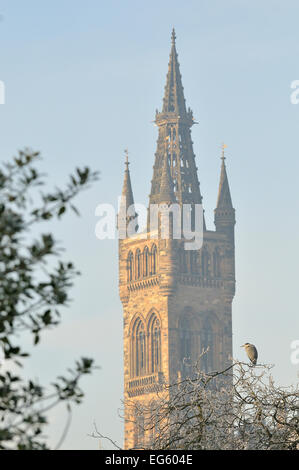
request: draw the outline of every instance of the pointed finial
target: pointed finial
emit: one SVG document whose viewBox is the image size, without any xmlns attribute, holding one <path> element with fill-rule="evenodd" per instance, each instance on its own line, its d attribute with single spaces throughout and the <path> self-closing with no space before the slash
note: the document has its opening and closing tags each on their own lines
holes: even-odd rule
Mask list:
<svg viewBox="0 0 299 470">
<path fill-rule="evenodd" d="M 172 36 L 171 37 L 172 41 L 172 45 L 175 45 L 176 36 L 174 27 L 172 30 Z"/>
<path fill-rule="evenodd" d="M 165 153 L 163 165 L 161 171 L 162 171 L 161 176 L 160 187 L 159 202 L 174 202 L 175 200 L 174 190 L 173 185 L 173 181 L 171 177 L 168 159 L 167 153 L 166 155 Z"/>
<path fill-rule="evenodd" d="M 128 149 L 126 149 L 124 150 L 125 154 L 125 161 L 126 169 L 127 171 L 129 166 L 128 155 Z"/>
<path fill-rule="evenodd" d="M 227 148 L 227 145 L 223 143 L 222 142 L 222 147 L 221 145 L 222 151 L 222 156 L 221 158 L 224 164 L 225 161 L 225 157 L 226 159 L 225 154 L 225 148 Z"/>
</svg>

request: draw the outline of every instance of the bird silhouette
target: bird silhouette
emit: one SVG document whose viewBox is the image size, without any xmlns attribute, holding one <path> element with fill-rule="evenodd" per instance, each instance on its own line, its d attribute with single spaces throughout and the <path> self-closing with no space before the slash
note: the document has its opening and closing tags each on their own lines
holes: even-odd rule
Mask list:
<svg viewBox="0 0 299 470">
<path fill-rule="evenodd" d="M 253 344 L 247 343 L 246 343 L 240 347 L 244 347 L 245 350 L 248 357 L 253 365 L 256 365 L 258 356 L 258 353 L 256 348 Z"/>
</svg>

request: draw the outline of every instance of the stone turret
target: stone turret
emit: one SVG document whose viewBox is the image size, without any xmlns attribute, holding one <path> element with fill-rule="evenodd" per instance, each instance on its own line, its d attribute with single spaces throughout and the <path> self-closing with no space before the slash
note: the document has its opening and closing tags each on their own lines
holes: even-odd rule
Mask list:
<svg viewBox="0 0 299 470">
<path fill-rule="evenodd" d="M 118 218 L 117 222 L 119 233 L 120 238 L 126 238 L 127 234 L 128 225 L 132 222 L 133 230 L 136 231 L 138 230 L 137 219 L 137 215 L 135 211 L 133 194 L 130 175 L 129 167 L 128 154 L 128 150 L 125 151 L 126 155 L 125 168 L 124 179 L 121 198 L 119 207 Z"/>
<path fill-rule="evenodd" d="M 216 231 L 226 233 L 230 238 L 233 243 L 234 239 L 235 212 L 235 210 L 233 207 L 232 202 L 228 180 L 226 169 L 224 151 L 225 146 L 223 144 L 222 149 L 222 161 L 220 179 L 217 202 L 216 208 L 214 212 L 215 216 L 215 221 Z"/>
</svg>

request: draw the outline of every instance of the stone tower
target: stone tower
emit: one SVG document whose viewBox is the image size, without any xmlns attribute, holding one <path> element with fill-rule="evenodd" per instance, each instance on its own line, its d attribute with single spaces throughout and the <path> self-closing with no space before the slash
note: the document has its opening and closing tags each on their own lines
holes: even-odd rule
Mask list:
<svg viewBox="0 0 299 470">
<path fill-rule="evenodd" d="M 217 206 L 215 210 L 215 230 L 208 230 L 203 222 L 203 246 L 196 250 L 185 250 L 183 239 L 162 239 L 158 225 L 154 231 L 149 227 L 146 235 L 137 232 L 132 236 L 123 237 L 119 242 L 119 291 L 124 313 L 124 376 L 125 400 L 146 402 L 153 398 L 163 382 L 174 382 L 179 377 L 187 376 L 191 364 L 197 361 L 203 349 L 210 348 L 201 360 L 201 368 L 206 371 L 220 370 L 228 365 L 232 354 L 232 302 L 235 291 L 234 230 L 235 220 L 235 211 L 232 204 L 223 151 Z M 162 110 L 156 113 L 155 122 L 159 131 L 149 200 L 150 204 L 189 204 L 194 218 L 193 206 L 202 203 L 202 199 L 191 138 L 191 128 L 194 123 L 192 111 L 186 108 L 175 41 L 174 29 Z M 143 435 L 143 415 L 134 415 L 131 406 L 125 409 L 125 449 L 140 448 L 151 436 Z M 126 226 L 136 220 L 128 161 L 126 165 L 121 208 L 119 218 Z"/>
</svg>

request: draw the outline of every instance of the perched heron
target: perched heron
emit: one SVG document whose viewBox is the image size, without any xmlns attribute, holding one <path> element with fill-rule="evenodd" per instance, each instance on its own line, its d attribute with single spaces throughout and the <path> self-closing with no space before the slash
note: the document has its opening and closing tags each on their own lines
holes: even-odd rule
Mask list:
<svg viewBox="0 0 299 470">
<path fill-rule="evenodd" d="M 246 343 L 240 347 L 244 347 L 245 350 L 248 357 L 253 365 L 256 365 L 258 354 L 256 347 L 252 344 L 248 343 Z"/>
</svg>

